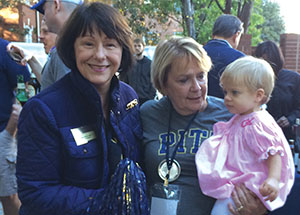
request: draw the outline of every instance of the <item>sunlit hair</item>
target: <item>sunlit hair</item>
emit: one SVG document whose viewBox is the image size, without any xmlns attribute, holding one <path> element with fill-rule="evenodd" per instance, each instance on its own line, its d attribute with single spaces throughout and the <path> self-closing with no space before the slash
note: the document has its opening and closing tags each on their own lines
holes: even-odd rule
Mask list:
<svg viewBox="0 0 300 215">
<path fill-rule="evenodd" d="M 265 93 L 266 98 L 262 102 L 262 104 L 267 102 L 270 98 L 274 87 L 275 76 L 272 68 L 269 63 L 264 60 L 252 57 L 253 56 L 247 56 L 238 59 L 227 66 L 220 78 L 220 86 L 227 85 L 237 85 L 246 86 L 250 91 L 254 92 L 259 89 L 263 89 Z"/>
<path fill-rule="evenodd" d="M 174 63 L 183 60 L 183 64 L 187 58 L 190 62 L 193 58 L 198 61 L 199 67 L 203 72 L 208 72 L 212 65 L 211 59 L 201 45 L 193 39 L 189 37 L 172 36 L 170 39 L 164 40 L 160 42 L 156 48 L 153 60 L 151 65 L 151 78 L 154 85 L 162 94 L 163 90 L 167 81 L 169 71 Z"/>
<path fill-rule="evenodd" d="M 76 62 L 75 57 L 74 45 L 77 38 L 82 36 L 86 34 L 90 34 L 99 33 L 100 35 L 104 33 L 108 38 L 115 39 L 119 43 L 122 48 L 122 57 L 119 72 L 126 72 L 131 66 L 133 62 L 133 42 L 131 29 L 129 27 L 126 20 L 119 12 L 119 11 L 109 5 L 98 2 L 79 5 L 73 12 L 65 25 L 61 33 L 57 43 L 57 50 L 60 56 L 63 61 L 69 68 L 73 70 L 77 70 Z"/>
</svg>

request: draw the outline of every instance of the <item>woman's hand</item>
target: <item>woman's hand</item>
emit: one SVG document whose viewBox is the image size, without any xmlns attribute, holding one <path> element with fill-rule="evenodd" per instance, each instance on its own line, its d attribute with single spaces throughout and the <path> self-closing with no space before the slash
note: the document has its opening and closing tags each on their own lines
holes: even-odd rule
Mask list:
<svg viewBox="0 0 300 215">
<path fill-rule="evenodd" d="M 261 201 L 253 192 L 246 188 L 244 184 L 237 186 L 235 186 L 235 189 L 232 194 L 232 198 L 236 206 L 235 208 L 230 202 L 228 206 L 230 211 L 233 215 L 261 215 L 265 214 L 267 210 L 266 208 Z"/>
<path fill-rule="evenodd" d="M 290 126 L 290 124 L 288 120 L 285 116 L 280 117 L 277 121 L 278 125 L 282 128 L 284 128 Z"/>
</svg>

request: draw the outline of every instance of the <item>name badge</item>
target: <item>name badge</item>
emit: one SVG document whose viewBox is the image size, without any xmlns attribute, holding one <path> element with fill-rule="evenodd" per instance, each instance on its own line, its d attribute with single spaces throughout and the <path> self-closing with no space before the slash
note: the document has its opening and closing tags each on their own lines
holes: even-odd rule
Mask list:
<svg viewBox="0 0 300 215">
<path fill-rule="evenodd" d="M 179 200 L 169 199 L 160 198 L 156 197 L 152 197 L 151 202 L 151 204 L 150 215 L 167 215 L 165 214 L 172 215 L 176 215 L 177 213 L 177 209 Z"/>
<path fill-rule="evenodd" d="M 75 128 L 71 129 L 71 132 L 73 136 L 77 146 L 79 146 L 87 143 L 92 140 L 96 139 L 96 135 L 94 131 L 92 130 L 91 126 L 82 126 L 78 128 Z"/>
<path fill-rule="evenodd" d="M 179 186 L 177 185 L 169 184 L 168 186 L 164 186 L 163 183 L 158 183 L 153 185 L 150 189 L 151 197 L 151 204 L 150 215 L 176 215 L 177 213 L 177 209 L 180 201 L 181 195 L 181 191 Z"/>
</svg>

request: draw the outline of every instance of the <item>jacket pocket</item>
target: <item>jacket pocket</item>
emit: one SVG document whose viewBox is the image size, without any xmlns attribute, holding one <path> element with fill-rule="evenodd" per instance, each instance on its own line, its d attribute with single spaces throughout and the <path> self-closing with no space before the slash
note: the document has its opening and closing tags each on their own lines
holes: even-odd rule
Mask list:
<svg viewBox="0 0 300 215">
<path fill-rule="evenodd" d="M 66 153 L 67 156 L 74 158 L 82 158 L 82 159 L 94 157 L 100 154 L 99 149 L 100 144 L 98 140 L 97 139 L 96 132 L 93 125 L 86 125 L 78 127 L 74 128 L 70 127 L 61 128 L 61 133 L 64 140 L 64 149 Z"/>
<path fill-rule="evenodd" d="M 76 142 L 73 136 L 70 128 L 64 128 L 62 132 L 63 133 L 64 143 L 63 147 L 64 155 L 63 161 L 64 165 L 64 170 L 63 172 L 65 183 L 69 185 L 78 186 L 86 188 L 95 188 L 99 187 L 103 173 L 102 174 L 103 168 L 102 149 L 102 145 L 100 141 L 97 137 L 93 138 L 87 138 L 91 140 L 89 140 L 84 143 L 80 143 Z"/>
<path fill-rule="evenodd" d="M 97 141 L 96 140 L 90 141 L 88 143 L 78 146 L 74 140 L 69 142 L 65 143 L 65 148 L 68 155 L 69 156 L 73 158 L 84 159 L 95 157 L 99 155 L 99 147 Z"/>
</svg>

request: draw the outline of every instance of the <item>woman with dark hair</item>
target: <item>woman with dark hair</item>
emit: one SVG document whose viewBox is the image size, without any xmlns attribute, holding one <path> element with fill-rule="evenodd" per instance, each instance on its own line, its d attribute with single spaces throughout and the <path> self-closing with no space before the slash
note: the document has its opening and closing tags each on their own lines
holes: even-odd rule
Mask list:
<svg viewBox="0 0 300 215">
<path fill-rule="evenodd" d="M 295 119 L 300 117 L 300 99 L 299 95 L 300 89 L 300 75 L 296 72 L 283 69 L 284 59 L 281 51 L 277 44 L 271 41 L 266 41 L 259 44 L 256 49 L 255 56 L 263 59 L 270 63 L 276 76 L 275 88 L 274 88 L 271 99 L 267 104 L 267 109 L 269 113 L 273 116 L 279 125 L 282 129 L 287 139 L 295 139 L 295 136 L 292 130 L 292 127 L 295 122 Z"/>
<path fill-rule="evenodd" d="M 103 202 L 109 200 L 109 184 L 116 177 L 111 177 L 115 170 L 119 168 L 118 164 L 123 157 L 134 162 L 139 161 L 139 147 L 142 137 L 142 132 L 139 114 L 138 97 L 132 88 L 117 79 L 116 72 L 126 72 L 132 64 L 132 50 L 133 46 L 131 37 L 132 33 L 124 18 L 116 9 L 101 3 L 92 3 L 78 6 L 74 11 L 65 25 L 60 35 L 57 45 L 58 52 L 62 60 L 72 71 L 60 80 L 27 102 L 20 117 L 18 139 L 19 145 L 17 171 L 19 194 L 22 204 L 19 214 L 41 215 L 120 214 L 120 211 L 108 212 L 102 212 L 101 206 Z M 131 189 L 123 193 L 131 201 L 129 207 L 133 208 L 137 202 L 133 197 L 135 193 Z M 113 208 L 125 202 L 120 201 Z M 142 201 L 141 194 L 137 201 Z M 144 180 L 138 180 L 141 185 Z M 118 192 L 122 194 L 122 190 L 115 190 Z M 143 214 L 136 212 L 130 214 Z M 135 169 L 130 165 L 130 170 Z M 121 186 L 123 182 L 121 177 Z"/>
</svg>

